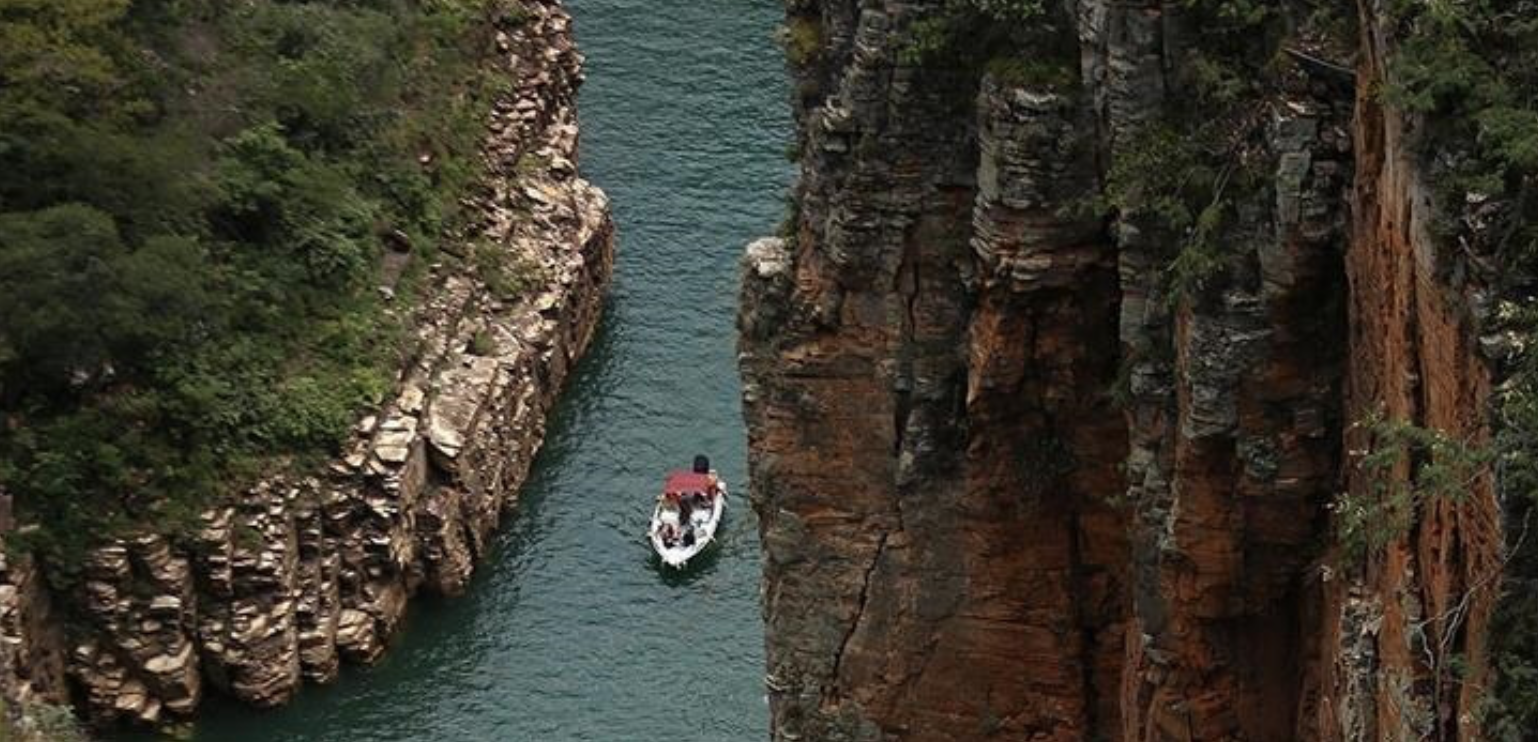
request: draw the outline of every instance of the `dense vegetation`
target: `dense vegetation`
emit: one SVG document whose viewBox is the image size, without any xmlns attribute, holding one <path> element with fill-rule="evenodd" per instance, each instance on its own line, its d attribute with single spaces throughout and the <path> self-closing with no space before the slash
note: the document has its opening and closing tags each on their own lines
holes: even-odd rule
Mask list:
<svg viewBox="0 0 1538 742">
<path fill-rule="evenodd" d="M 513 23 L 516 6 L 486 0 L 0 0 L 0 484 L 14 495 L 23 520 L 42 525 L 29 542 L 66 568 L 90 537 L 150 519 L 174 524 L 259 471 L 333 451 L 363 405 L 379 400 L 390 386 L 405 298 L 381 293 L 383 242 L 422 254 L 443 231 L 474 172 L 484 106 L 498 82 L 478 64 L 490 44 L 487 19 Z"/>
<path fill-rule="evenodd" d="M 1060 68 L 1059 59 L 1045 59 L 1056 46 L 1065 51 L 1072 47 L 1061 42 L 1061 26 L 1067 19 L 1048 11 L 1048 5 L 1042 0 L 947 0 L 937 11 L 911 24 L 906 43 L 899 51 L 900 61 L 906 65 L 975 67 L 1004 60 L 1017 60 L 1038 66 L 1049 65 Z"/>
</svg>

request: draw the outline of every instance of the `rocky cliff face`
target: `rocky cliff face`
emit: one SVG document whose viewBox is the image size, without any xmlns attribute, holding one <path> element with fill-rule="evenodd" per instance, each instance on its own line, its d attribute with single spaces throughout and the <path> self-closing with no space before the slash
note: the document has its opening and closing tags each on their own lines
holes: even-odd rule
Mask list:
<svg viewBox="0 0 1538 742">
<path fill-rule="evenodd" d="M 200 531 L 186 544 L 152 532 L 106 545 L 91 554 L 78 595 L 58 596 L 78 619 L 66 634 L 48 620 L 49 603 L 27 565 L 7 570 L 0 591 L 0 625 L 7 646 L 23 648 L 7 660 L 12 687 L 60 701 L 66 675 L 76 688 L 76 699 L 93 721 L 155 724 L 190 714 L 211 689 L 261 707 L 287 702 L 305 681 L 324 683 L 335 679 L 340 661 L 372 662 L 384 651 L 412 596 L 425 589 L 449 595 L 462 591 L 502 514 L 511 507 L 542 439 L 545 415 L 595 330 L 612 267 L 613 237 L 606 198 L 576 174 L 577 127 L 574 108 L 582 61 L 572 42 L 569 17 L 557 0 L 529 0 L 523 20 L 498 34 L 501 62 L 517 86 L 495 106 L 485 150 L 489 177 L 471 209 L 482 218 L 464 241 L 497 251 L 534 277 L 535 289 L 514 300 L 501 299 L 469 260 L 436 264 L 416 319 L 417 353 L 402 370 L 394 399 L 359 423 L 349 453 L 310 477 L 274 477 L 203 517 Z"/>
<path fill-rule="evenodd" d="M 1385 9 L 1275 2 L 1272 22 L 1242 38 L 1270 56 L 1242 92 L 1208 96 L 1214 60 L 1249 54 L 1211 30 L 1215 3 L 1078 1 L 1047 5 L 1041 31 L 1002 60 L 917 55 L 962 7 L 985 15 L 1010 3 L 793 0 L 786 6 L 803 167 L 788 235 L 752 244 L 745 259 L 740 348 L 754 501 L 762 522 L 770 699 L 776 740 L 1375 740 L 1479 738 L 1478 707 L 1489 677 L 1484 635 L 1497 591 L 1504 530 L 1487 471 L 1459 484 L 1466 496 L 1410 505 L 1408 529 L 1388 533 L 1365 558 L 1348 552 L 1342 503 L 1371 501 L 1412 478 L 1413 462 L 1363 463 L 1385 436 L 1365 422 L 1381 416 L 1474 446 L 1488 437 L 1487 404 L 1496 371 L 1478 352 L 1476 326 L 1490 299 L 1479 280 L 1436 265 L 1424 160 L 1406 145 L 1406 119 L 1378 102 L 1396 40 Z M 1178 196 L 1206 176 L 1196 218 L 1170 219 L 1166 190 Z"/>
<path fill-rule="evenodd" d="M 1490 617 L 1499 593 L 1505 529 L 1490 470 L 1468 474 L 1459 497 L 1425 502 L 1410 528 L 1389 542 L 1380 557 L 1325 586 L 1324 657 L 1329 665 L 1319 723 L 1324 736 L 1351 739 L 1484 739 L 1482 704 L 1492 683 L 1488 648 Z M 1384 105 L 1366 89 L 1359 89 L 1354 128 L 1358 149 L 1352 242 L 1346 260 L 1352 321 L 1346 409 L 1358 418 L 1378 413 L 1444 432 L 1456 440 L 1488 444 L 1493 387 L 1501 375 L 1479 348 L 1478 327 L 1489 324 L 1492 276 L 1456 277 L 1445 250 L 1439 250 L 1431 223 L 1442 204 L 1435 203 L 1430 170 L 1414 152 L 1414 118 Z M 1363 80 L 1384 80 L 1398 39 L 1388 13 L 1373 3 L 1364 3 L 1360 75 Z M 1412 474 L 1403 464 L 1390 471 L 1372 470 L 1355 462 L 1345 470 L 1345 488 L 1361 496 L 1409 481 Z M 1354 459 L 1371 446 L 1370 431 L 1347 430 L 1347 450 Z"/>
<path fill-rule="evenodd" d="M 28 557 L 6 554 L 0 567 L 0 698 L 5 699 L 4 724 L 11 730 L 25 729 L 24 716 L 29 706 L 38 703 L 60 703 L 68 698 L 66 643 L 59 617 L 36 563 Z M 0 527 L 11 528 L 9 497 L 0 489 Z"/>
</svg>

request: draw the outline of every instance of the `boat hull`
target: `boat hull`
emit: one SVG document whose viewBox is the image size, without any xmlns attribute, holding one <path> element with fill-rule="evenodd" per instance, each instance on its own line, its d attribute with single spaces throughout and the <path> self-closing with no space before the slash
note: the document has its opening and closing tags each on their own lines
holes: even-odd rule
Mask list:
<svg viewBox="0 0 1538 742">
<path fill-rule="evenodd" d="M 696 522 L 694 543 L 687 546 L 680 544 L 671 547 L 664 543 L 661 535 L 663 526 L 661 517 L 662 509 L 660 503 L 654 510 L 648 535 L 651 545 L 663 564 L 673 568 L 683 568 L 692 559 L 704 551 L 713 543 L 724 514 L 727 493 L 724 484 L 718 486 L 718 492 L 712 499 L 712 503 L 708 518 Z"/>
</svg>

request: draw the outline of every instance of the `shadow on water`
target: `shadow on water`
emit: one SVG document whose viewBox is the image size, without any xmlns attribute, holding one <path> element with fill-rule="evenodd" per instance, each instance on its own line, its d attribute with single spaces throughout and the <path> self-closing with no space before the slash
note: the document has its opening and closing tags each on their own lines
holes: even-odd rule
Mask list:
<svg viewBox="0 0 1538 742">
<path fill-rule="evenodd" d="M 721 559 L 721 554 L 726 545 L 718 541 L 688 562 L 683 568 L 675 568 L 665 565 L 655 553 L 651 557 L 652 566 L 657 570 L 662 583 L 673 588 L 690 586 L 711 575 Z"/>
</svg>

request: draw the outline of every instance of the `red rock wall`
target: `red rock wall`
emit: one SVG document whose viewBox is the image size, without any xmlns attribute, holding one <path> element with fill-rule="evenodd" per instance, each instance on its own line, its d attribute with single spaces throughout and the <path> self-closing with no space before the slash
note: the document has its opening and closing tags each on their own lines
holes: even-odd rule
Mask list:
<svg viewBox="0 0 1538 742">
<path fill-rule="evenodd" d="M 1441 497 L 1426 504 L 1408 531 L 1327 585 L 1324 635 L 1332 665 L 1319 724 L 1330 739 L 1479 739 L 1477 705 L 1490 680 L 1485 634 L 1498 590 L 1503 533 L 1489 472 L 1469 480 L 1466 496 L 1455 502 Z M 1450 286 L 1429 226 L 1435 208 L 1425 168 L 1416 155 L 1405 115 L 1384 106 L 1370 91 L 1382 86 L 1394 42 L 1392 25 L 1373 3 L 1362 3 L 1363 41 L 1355 135 L 1358 145 L 1353 241 L 1347 260 L 1352 322 L 1347 408 L 1355 420 L 1375 414 L 1443 432 L 1450 438 L 1474 446 L 1487 445 L 1492 376 L 1477 350 L 1472 289 Z M 1355 497 L 1370 498 L 1384 486 L 1412 487 L 1408 464 L 1387 472 L 1363 469 L 1354 457 L 1345 470 L 1346 486 Z M 1344 436 L 1347 450 L 1358 454 L 1372 445 L 1368 431 L 1357 427 Z"/>
<path fill-rule="evenodd" d="M 1208 41 L 1177 2 L 1072 3 L 1080 52 L 1078 85 L 1004 84 L 980 72 L 914 65 L 901 54 L 915 22 L 942 12 L 943 2 L 789 2 L 791 23 L 817 28 L 821 51 L 796 60 L 802 174 L 790 238 L 755 242 L 745 262 L 742 351 L 754 502 L 762 517 L 770 704 L 776 739 L 1285 740 L 1476 739 L 1474 704 L 1487 675 L 1483 646 L 1503 538 L 1489 480 L 1480 477 L 1465 501 L 1433 503 L 1385 554 L 1355 566 L 1343 554 L 1331 508 L 1342 488 L 1359 497 L 1385 482 L 1357 466 L 1362 421 L 1372 409 L 1479 444 L 1491 379 L 1473 344 L 1471 304 L 1434 266 L 1420 166 L 1395 117 L 1376 102 L 1387 47 L 1378 9 L 1366 3 L 1357 77 L 1325 57 L 1351 58 L 1304 24 L 1292 26 L 1260 88 L 1243 156 L 1265 184 L 1233 195 L 1233 217 L 1217 235 L 1222 270 L 1200 292 L 1172 295 L 1169 263 L 1187 239 L 1128 209 L 1104 221 L 1076 209 L 1104 192 L 1109 163 L 1143 145 L 1135 133 L 1186 104 L 1179 69 Z M 1454 657 L 1475 658 L 1462 681 L 1446 670 Z"/>
<path fill-rule="evenodd" d="M 817 18 L 828 48 L 802 72 L 801 91 L 834 91 L 825 104 L 802 112 L 804 167 L 795 240 L 759 242 L 751 249 L 742 326 L 746 408 L 752 437 L 754 496 L 764 528 L 769 663 L 776 735 L 785 739 L 975 739 L 987 737 L 1073 740 L 1115 733 L 1126 597 L 1124 516 L 1105 501 L 1120 490 L 1125 428 L 1111 400 L 1117 357 L 1115 256 L 1096 219 L 1058 215 L 1094 189 L 1093 148 L 1060 144 L 1091 120 L 1079 99 L 991 85 L 975 105 L 968 81 L 947 70 L 891 69 L 902 40 L 889 29 L 912 20 L 904 6 L 799 3 L 793 13 Z M 941 118 L 968 110 L 975 119 Z"/>
</svg>

